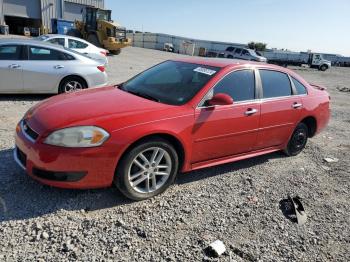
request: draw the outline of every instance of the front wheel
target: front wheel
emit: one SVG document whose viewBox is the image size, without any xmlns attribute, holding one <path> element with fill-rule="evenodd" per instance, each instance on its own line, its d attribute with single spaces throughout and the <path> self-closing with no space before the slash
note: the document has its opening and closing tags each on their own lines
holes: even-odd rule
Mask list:
<svg viewBox="0 0 350 262">
<path fill-rule="evenodd" d="M 295 129 L 288 143 L 287 147 L 284 151 L 287 156 L 295 156 L 302 152 L 302 151 L 305 147 L 308 139 L 308 127 L 303 123 L 299 123 Z"/>
<path fill-rule="evenodd" d="M 326 71 L 328 68 L 328 66 L 326 65 L 322 65 L 319 70 L 322 71 Z"/>
<path fill-rule="evenodd" d="M 133 200 L 144 200 L 155 196 L 163 192 L 174 182 L 178 169 L 179 162 L 177 153 L 173 146 L 170 143 L 163 139 L 156 139 L 152 140 L 146 141 L 134 147 L 123 156 L 119 164 L 115 175 L 114 182 L 120 191 L 127 197 Z"/>
</svg>

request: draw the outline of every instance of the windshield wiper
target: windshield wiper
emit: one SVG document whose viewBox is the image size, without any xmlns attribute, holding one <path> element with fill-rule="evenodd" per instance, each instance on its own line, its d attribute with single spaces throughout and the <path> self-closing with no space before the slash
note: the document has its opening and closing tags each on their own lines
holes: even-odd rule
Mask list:
<svg viewBox="0 0 350 262">
<path fill-rule="evenodd" d="M 140 97 L 145 98 L 149 100 L 155 101 L 156 102 L 160 102 L 160 100 L 159 99 L 154 97 L 150 95 L 135 91 L 133 91 L 122 89 L 123 90 L 130 93 Z"/>
</svg>

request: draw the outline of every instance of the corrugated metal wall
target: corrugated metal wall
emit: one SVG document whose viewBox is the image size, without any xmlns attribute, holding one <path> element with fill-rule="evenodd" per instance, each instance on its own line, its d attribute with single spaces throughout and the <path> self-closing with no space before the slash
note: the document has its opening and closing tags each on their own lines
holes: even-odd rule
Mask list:
<svg viewBox="0 0 350 262">
<path fill-rule="evenodd" d="M 3 25 L 4 23 L 3 7 L 3 0 L 0 0 L 0 25 Z"/>
<path fill-rule="evenodd" d="M 41 17 L 40 4 L 40 0 L 30 0 L 32 1 L 24 0 L 15 0 L 17 1 L 11 0 L 3 0 L 3 12 L 5 16 L 7 15 L 20 17 L 29 18 L 40 19 Z"/>
<path fill-rule="evenodd" d="M 194 43 L 194 55 L 199 55 L 199 49 L 204 48 L 208 51 L 212 51 L 221 52 L 225 50 L 229 46 L 233 46 L 246 47 L 245 44 L 232 43 L 222 42 L 209 41 L 205 40 L 200 40 L 183 37 L 165 34 L 145 33 L 128 33 L 126 36 L 132 40 L 133 46 L 138 47 L 161 50 L 164 48 L 164 43 L 170 43 L 174 45 L 175 52 L 179 52 L 180 53 L 184 52 L 184 42 L 189 43 Z"/>
<path fill-rule="evenodd" d="M 104 0 L 66 0 L 64 1 L 78 4 L 94 6 L 100 8 L 104 9 Z"/>
<path fill-rule="evenodd" d="M 51 19 L 53 18 L 57 18 L 57 5 L 60 5 L 60 0 L 41 0 L 41 4 L 42 20 L 42 25 L 45 31 L 44 32 L 44 33 L 51 32 Z"/>
<path fill-rule="evenodd" d="M 104 0 L 41 0 L 41 10 L 42 24 L 45 29 L 49 32 L 51 32 L 51 20 L 54 18 L 65 18 L 64 11 L 64 5 L 63 8 L 63 12 L 62 10 L 62 6 L 66 2 L 84 5 L 89 5 L 94 6 L 100 8 L 104 8 Z"/>
</svg>

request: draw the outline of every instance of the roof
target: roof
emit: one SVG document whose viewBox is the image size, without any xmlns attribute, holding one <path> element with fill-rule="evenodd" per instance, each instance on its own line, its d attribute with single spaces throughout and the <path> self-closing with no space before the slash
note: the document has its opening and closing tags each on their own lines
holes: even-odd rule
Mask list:
<svg viewBox="0 0 350 262">
<path fill-rule="evenodd" d="M 223 68 L 224 67 L 230 66 L 247 65 L 260 65 L 263 63 L 244 60 L 235 59 L 217 58 L 212 58 L 196 57 L 193 57 L 189 58 L 177 58 L 173 60 L 183 62 L 198 64 L 210 66 Z"/>
<path fill-rule="evenodd" d="M 41 36 L 47 36 L 49 38 L 55 38 L 59 37 L 64 38 L 69 38 L 77 40 L 84 42 L 89 43 L 89 42 L 81 38 L 73 36 L 60 34 L 46 34 Z"/>
<path fill-rule="evenodd" d="M 23 38 L 2 38 L 4 39 L 0 39 L 0 44 L 15 44 L 32 45 L 43 46 L 49 47 L 47 46 L 57 49 L 64 49 L 64 48 L 58 45 L 40 41 L 31 39 Z"/>
</svg>

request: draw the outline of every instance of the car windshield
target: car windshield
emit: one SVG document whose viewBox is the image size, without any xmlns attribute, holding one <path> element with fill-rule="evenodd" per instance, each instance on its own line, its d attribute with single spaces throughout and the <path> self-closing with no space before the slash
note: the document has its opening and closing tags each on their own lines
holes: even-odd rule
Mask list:
<svg viewBox="0 0 350 262">
<path fill-rule="evenodd" d="M 221 68 L 204 65 L 201 65 L 183 62 L 173 61 L 167 61 L 151 68 L 140 74 L 130 80 L 119 86 L 119 88 L 125 91 L 148 99 L 167 104 L 174 105 L 183 105 L 193 98 L 198 92 Z"/>
</svg>

